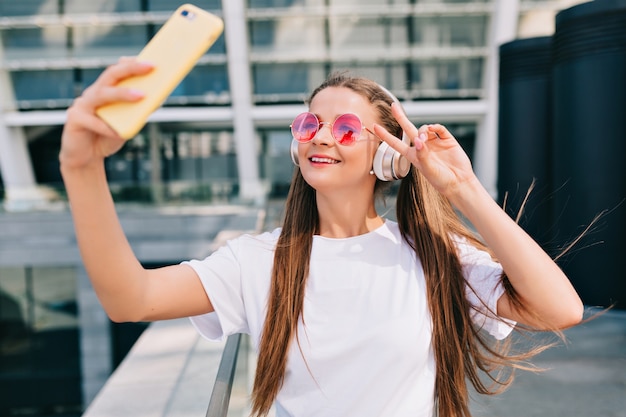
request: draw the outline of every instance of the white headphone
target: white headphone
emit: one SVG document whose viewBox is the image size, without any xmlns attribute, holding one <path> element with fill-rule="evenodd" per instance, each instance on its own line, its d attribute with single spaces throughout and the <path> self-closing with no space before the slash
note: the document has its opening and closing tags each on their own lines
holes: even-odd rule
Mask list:
<svg viewBox="0 0 626 417">
<path fill-rule="evenodd" d="M 386 181 L 398 180 L 405 177 L 408 173 L 412 164 L 393 148 L 383 141 L 378 147 L 374 156 L 372 170 L 379 180 Z M 293 138 L 291 145 L 291 159 L 296 166 L 299 166 L 298 153 L 298 142 Z M 380 85 L 379 86 L 396 104 L 401 105 L 397 97 L 384 87 Z M 402 141 L 410 145 L 410 140 L 403 131 Z"/>
</svg>

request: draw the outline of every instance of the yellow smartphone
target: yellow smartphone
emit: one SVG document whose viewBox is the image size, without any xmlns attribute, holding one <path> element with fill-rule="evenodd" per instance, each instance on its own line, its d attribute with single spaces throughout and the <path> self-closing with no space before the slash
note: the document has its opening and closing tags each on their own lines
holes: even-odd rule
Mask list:
<svg viewBox="0 0 626 417">
<path fill-rule="evenodd" d="M 223 21 L 218 17 L 191 4 L 184 4 L 177 9 L 137 56 L 138 60 L 151 62 L 155 68 L 147 75 L 131 77 L 122 81 L 118 85 L 135 89 L 143 92 L 146 96 L 138 102 L 120 102 L 108 104 L 97 109 L 95 113 L 124 139 L 131 139 L 142 129 L 148 118 L 165 100 L 191 70 L 199 59 L 213 44 L 223 31 Z"/>
</svg>

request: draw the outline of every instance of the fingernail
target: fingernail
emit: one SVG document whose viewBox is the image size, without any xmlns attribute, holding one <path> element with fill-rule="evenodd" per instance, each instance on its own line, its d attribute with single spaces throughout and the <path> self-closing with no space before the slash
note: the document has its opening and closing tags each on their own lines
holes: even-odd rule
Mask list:
<svg viewBox="0 0 626 417">
<path fill-rule="evenodd" d="M 419 136 L 419 140 L 423 142 L 425 142 L 427 139 L 427 137 L 425 133 L 421 133 Z"/>
<path fill-rule="evenodd" d="M 414 141 L 414 147 L 415 147 L 417 151 L 421 151 L 423 149 L 424 145 L 423 141 L 418 138 L 417 137 Z"/>
</svg>

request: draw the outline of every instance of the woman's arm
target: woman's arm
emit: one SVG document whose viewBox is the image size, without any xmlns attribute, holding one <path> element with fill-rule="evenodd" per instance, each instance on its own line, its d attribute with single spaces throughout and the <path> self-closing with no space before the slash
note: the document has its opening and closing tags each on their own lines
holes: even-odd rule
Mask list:
<svg viewBox="0 0 626 417">
<path fill-rule="evenodd" d="M 584 307 L 577 293 L 564 273 L 535 241 L 501 209 L 477 179 L 463 186 L 450 200 L 474 226 L 485 242 L 492 250 L 505 271 L 510 282 L 527 308 L 538 316 L 534 317 L 517 310 L 506 292 L 499 300 L 497 306 L 498 315 L 537 328 L 545 328 L 560 329 L 570 327 L 581 322 Z"/>
<path fill-rule="evenodd" d="M 78 245 L 83 262 L 97 294 L 108 315 L 115 321 L 139 321 L 183 317 L 212 311 L 212 306 L 195 272 L 188 266 L 178 265 L 157 269 L 144 269 L 135 256 L 121 227 L 107 183 L 104 166 L 105 157 L 119 150 L 125 142 L 95 115 L 95 109 L 107 103 L 118 101 L 136 101 L 142 98 L 142 93 L 114 86 L 121 80 L 130 76 L 146 74 L 151 70 L 150 65 L 137 62 L 132 59 L 123 59 L 118 63 L 107 68 L 94 84 L 87 89 L 68 110 L 62 137 L 61 151 L 59 156 L 62 175 L 69 199 Z"/>
<path fill-rule="evenodd" d="M 408 158 L 435 188 L 450 200 L 453 205 L 470 221 L 498 259 L 525 307 L 534 314 L 528 315 L 516 308 L 506 293 L 498 301 L 498 315 L 537 328 L 565 328 L 579 323 L 582 318 L 584 307 L 580 298 L 564 273 L 536 242 L 503 211 L 480 183 L 474 173 L 469 159 L 459 144 L 446 128 L 441 125 L 426 125 L 416 128 L 407 118 L 398 106 L 394 105 L 392 109 L 394 115 L 408 135 L 413 138 L 413 146 L 408 146 L 379 126 L 374 127 L 376 134 Z"/>
</svg>

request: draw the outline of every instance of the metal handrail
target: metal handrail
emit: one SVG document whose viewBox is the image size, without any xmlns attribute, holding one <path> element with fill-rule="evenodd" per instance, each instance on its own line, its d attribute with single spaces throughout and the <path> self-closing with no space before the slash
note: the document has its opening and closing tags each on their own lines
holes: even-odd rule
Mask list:
<svg viewBox="0 0 626 417">
<path fill-rule="evenodd" d="M 228 412 L 229 405 L 237 362 L 238 354 L 242 336 L 241 334 L 235 334 L 228 337 L 222 356 L 206 414 L 206 417 L 226 417 Z"/>
</svg>

